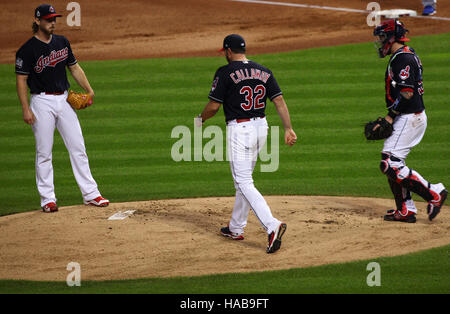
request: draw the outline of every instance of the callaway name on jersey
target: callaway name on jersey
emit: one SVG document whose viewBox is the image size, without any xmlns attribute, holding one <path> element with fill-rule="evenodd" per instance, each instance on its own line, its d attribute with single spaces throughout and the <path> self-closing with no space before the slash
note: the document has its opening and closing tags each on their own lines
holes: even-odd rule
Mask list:
<svg viewBox="0 0 450 314">
<path fill-rule="evenodd" d="M 211 90 L 209 94 L 210 99 L 223 104 L 226 121 L 256 117 L 265 117 L 266 98 L 272 99 L 282 94 L 277 82 L 271 71 L 265 67 L 257 63 L 250 61 L 232 61 L 229 64 L 218 69 L 215 74 Z"/>
<path fill-rule="evenodd" d="M 390 59 L 386 73 L 386 104 L 388 109 L 392 109 L 401 113 L 411 113 L 420 112 L 425 109 L 422 96 L 424 92 L 422 78 L 423 68 L 420 60 L 412 48 L 405 46 L 393 53 Z M 413 92 L 413 97 L 408 100 L 400 96 L 400 92 Z"/>
<path fill-rule="evenodd" d="M 57 35 L 52 35 L 50 42 L 46 43 L 38 39 L 34 36 L 25 43 L 16 53 L 16 59 L 15 72 L 18 74 L 28 75 L 27 82 L 29 88 L 32 94 L 37 94 L 42 92 L 55 93 L 63 92 L 69 88 L 69 84 L 66 72 L 66 66 L 70 66 L 78 63 L 72 52 L 69 41 L 63 36 Z"/>
</svg>

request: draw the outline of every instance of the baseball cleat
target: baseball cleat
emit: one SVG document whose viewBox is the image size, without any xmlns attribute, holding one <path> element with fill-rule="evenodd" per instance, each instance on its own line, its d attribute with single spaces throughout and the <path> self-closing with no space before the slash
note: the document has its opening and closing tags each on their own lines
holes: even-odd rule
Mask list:
<svg viewBox="0 0 450 314">
<path fill-rule="evenodd" d="M 448 196 L 448 192 L 444 187 L 443 189 L 439 194 L 439 198 L 435 200 L 433 200 L 428 203 L 427 210 L 429 220 L 431 221 L 439 214 L 440 210 Z"/>
<path fill-rule="evenodd" d="M 43 206 L 42 207 L 43 212 L 49 213 L 53 212 L 57 212 L 58 210 L 58 208 L 56 204 L 57 203 L 51 202 L 49 203 L 48 203 Z"/>
<path fill-rule="evenodd" d="M 85 206 L 86 205 L 90 205 L 100 207 L 107 207 L 109 204 L 109 200 L 106 199 L 101 196 L 99 196 L 96 198 L 88 201 L 84 201 Z"/>
<path fill-rule="evenodd" d="M 221 234 L 226 237 L 228 237 L 234 240 L 244 240 L 244 236 L 241 234 L 231 232 L 228 226 L 226 227 L 221 228 Z"/>
<path fill-rule="evenodd" d="M 435 15 L 437 11 L 436 10 L 432 5 L 428 5 L 424 7 L 422 14 L 424 16 L 430 16 Z"/>
<path fill-rule="evenodd" d="M 387 210 L 386 214 L 387 212 L 387 215 L 393 215 L 394 214 L 396 210 L 392 209 L 388 209 L 390 210 Z"/>
<path fill-rule="evenodd" d="M 277 251 L 281 246 L 281 239 L 286 230 L 287 226 L 285 223 L 281 223 L 277 229 L 268 235 L 268 244 L 266 252 L 269 253 L 273 253 Z"/>
<path fill-rule="evenodd" d="M 406 215 L 402 214 L 399 210 L 388 210 L 388 214 L 384 216 L 384 220 L 387 221 L 394 221 L 411 223 L 415 223 L 416 221 L 416 217 L 414 212 L 408 211 L 407 211 Z"/>
</svg>

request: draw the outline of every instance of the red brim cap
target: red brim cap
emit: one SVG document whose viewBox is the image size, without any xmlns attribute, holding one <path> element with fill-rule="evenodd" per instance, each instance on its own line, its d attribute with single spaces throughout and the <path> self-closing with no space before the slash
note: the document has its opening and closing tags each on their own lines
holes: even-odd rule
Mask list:
<svg viewBox="0 0 450 314">
<path fill-rule="evenodd" d="M 61 16 L 63 15 L 59 14 L 53 13 L 55 14 L 49 14 L 40 18 L 45 19 L 49 19 L 55 17 L 63 17 Z"/>
</svg>

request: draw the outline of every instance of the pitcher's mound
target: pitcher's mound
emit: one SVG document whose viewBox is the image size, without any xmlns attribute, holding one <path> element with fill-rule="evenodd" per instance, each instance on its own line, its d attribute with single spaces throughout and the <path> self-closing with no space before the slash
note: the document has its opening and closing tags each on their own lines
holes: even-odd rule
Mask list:
<svg viewBox="0 0 450 314">
<path fill-rule="evenodd" d="M 227 225 L 234 202 L 233 197 L 162 200 L 126 203 L 114 203 L 105 208 L 82 206 L 61 207 L 58 213 L 46 214 L 39 211 L 0 217 L 0 228 L 2 232 L 0 239 L 0 279 L 17 279 L 65 281 L 69 272 L 66 268 L 69 262 L 80 263 L 82 280 L 101 280 L 180 276 L 192 276 L 221 273 L 285 269 L 397 255 L 448 244 L 450 243 L 450 212 L 448 206 L 444 206 L 433 222 L 428 222 L 425 203 L 416 203 L 419 210 L 417 223 L 413 224 L 383 221 L 382 216 L 393 204 L 393 200 L 366 198 L 299 196 L 267 196 L 266 199 L 275 217 L 287 223 L 287 230 L 283 238 L 281 249 L 274 254 L 266 254 L 267 235 L 251 211 L 244 241 L 234 241 L 220 235 L 220 228 Z M 114 213 L 135 209 L 134 215 L 122 220 L 106 220 Z"/>
</svg>

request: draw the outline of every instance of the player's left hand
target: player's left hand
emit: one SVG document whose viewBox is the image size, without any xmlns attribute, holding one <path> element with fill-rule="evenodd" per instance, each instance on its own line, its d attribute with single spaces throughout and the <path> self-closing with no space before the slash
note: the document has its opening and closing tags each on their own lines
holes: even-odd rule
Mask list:
<svg viewBox="0 0 450 314">
<path fill-rule="evenodd" d="M 285 131 L 285 144 L 290 145 L 288 146 L 292 146 L 296 143 L 297 139 L 297 136 L 293 130 L 294 129 L 288 129 L 286 130 Z"/>
</svg>

